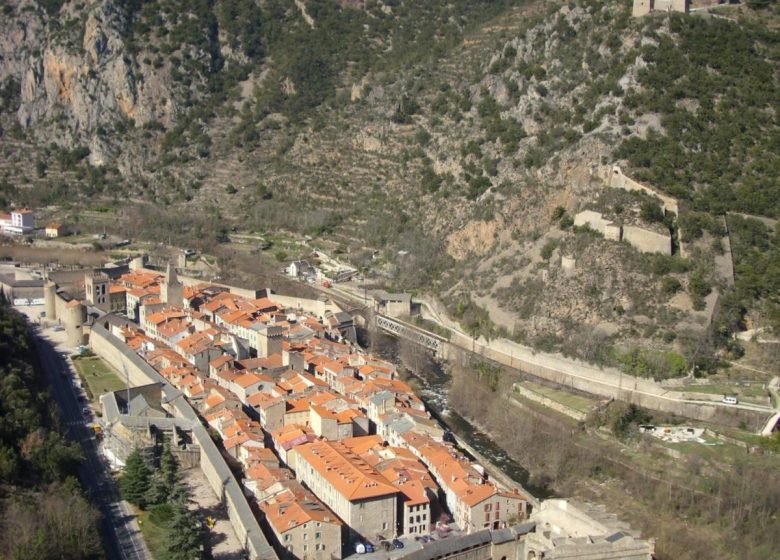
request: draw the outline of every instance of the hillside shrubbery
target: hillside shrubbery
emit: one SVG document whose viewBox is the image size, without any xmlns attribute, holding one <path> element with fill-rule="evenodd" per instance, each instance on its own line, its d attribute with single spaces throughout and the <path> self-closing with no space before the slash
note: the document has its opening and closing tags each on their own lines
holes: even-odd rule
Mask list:
<svg viewBox="0 0 780 560">
<path fill-rule="evenodd" d="M 97 558 L 102 550 L 96 527 L 98 515 L 81 494 L 75 475 L 82 458 L 79 449 L 63 439 L 58 432 L 44 382 L 32 368 L 33 350 L 25 321 L 0 297 L 0 557 L 11 559 L 34 558 L 42 560 L 68 558 Z"/>
</svg>

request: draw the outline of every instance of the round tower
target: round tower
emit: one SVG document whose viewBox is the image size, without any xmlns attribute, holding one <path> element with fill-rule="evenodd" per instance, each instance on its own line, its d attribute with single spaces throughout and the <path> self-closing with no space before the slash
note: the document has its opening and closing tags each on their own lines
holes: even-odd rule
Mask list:
<svg viewBox="0 0 780 560">
<path fill-rule="evenodd" d="M 134 271 L 137 270 L 141 270 L 145 267 L 146 255 L 142 255 L 132 259 L 129 264 L 129 269 Z"/>
<path fill-rule="evenodd" d="M 86 320 L 86 307 L 79 301 L 74 299 L 65 306 L 65 314 L 60 319 L 65 328 L 68 345 L 75 348 L 83 344 L 84 340 L 83 333 L 83 325 Z"/>
<path fill-rule="evenodd" d="M 56 321 L 56 285 L 53 281 L 49 280 L 44 283 L 44 300 L 46 317 L 47 321 Z"/>
</svg>

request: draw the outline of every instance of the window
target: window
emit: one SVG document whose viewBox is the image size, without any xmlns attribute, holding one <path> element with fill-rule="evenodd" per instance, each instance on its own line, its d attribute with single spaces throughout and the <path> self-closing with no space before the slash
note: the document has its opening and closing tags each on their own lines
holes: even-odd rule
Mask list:
<svg viewBox="0 0 780 560">
<path fill-rule="evenodd" d="M 303 552 L 307 552 L 308 547 L 306 547 L 308 546 L 304 544 L 303 547 Z"/>
<path fill-rule="evenodd" d="M 319 540 L 321 538 L 321 534 L 320 532 L 316 532 L 315 535 L 315 539 Z"/>
<path fill-rule="evenodd" d="M 289 542 L 291 537 L 290 536 L 289 534 L 286 534 L 284 538 L 285 542 Z"/>
<path fill-rule="evenodd" d="M 307 540 L 307 533 L 303 533 L 303 540 Z"/>
<path fill-rule="evenodd" d="M 485 512 L 487 512 L 491 511 L 492 507 L 492 504 L 488 503 L 489 504 L 485 504 L 484 509 Z"/>
<path fill-rule="evenodd" d="M 415 523 L 414 522 L 414 516 L 410 516 L 409 519 L 409 524 Z"/>
<path fill-rule="evenodd" d="M 387 524 L 388 523 L 384 522 L 382 524 L 382 530 L 386 530 L 387 528 Z"/>
</svg>

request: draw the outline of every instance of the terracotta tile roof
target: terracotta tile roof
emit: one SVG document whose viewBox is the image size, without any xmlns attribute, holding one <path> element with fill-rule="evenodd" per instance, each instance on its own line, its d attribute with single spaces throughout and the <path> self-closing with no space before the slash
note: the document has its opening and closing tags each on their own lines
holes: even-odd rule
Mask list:
<svg viewBox="0 0 780 560">
<path fill-rule="evenodd" d="M 206 331 L 199 331 L 185 338 L 177 343 L 177 347 L 181 349 L 184 353 L 193 355 L 198 354 L 208 349 L 212 345 L 213 341 Z"/>
<path fill-rule="evenodd" d="M 266 392 L 258 391 L 247 397 L 247 404 L 257 408 L 267 408 L 285 400 L 282 397 L 273 395 Z"/>
<path fill-rule="evenodd" d="M 218 369 L 223 366 L 232 362 L 233 358 L 228 354 L 224 354 L 212 360 L 208 365 L 214 368 Z"/>
<path fill-rule="evenodd" d="M 127 292 L 127 288 L 121 285 L 117 284 L 111 284 L 109 287 L 109 293 L 112 294 L 119 293 L 123 293 Z"/>
<path fill-rule="evenodd" d="M 233 382 L 244 389 L 256 383 L 262 381 L 262 377 L 253 373 L 245 373 L 245 374 L 238 376 Z"/>
<path fill-rule="evenodd" d="M 296 424 L 292 424 L 277 428 L 271 432 L 271 437 L 275 443 L 275 447 L 281 447 L 286 450 L 292 449 L 293 447 L 317 439 L 310 428 Z"/>
<path fill-rule="evenodd" d="M 314 468 L 322 477 L 326 478 L 336 491 L 350 501 L 366 499 L 394 494 L 398 492 L 383 476 L 347 447 L 337 442 L 317 441 L 295 447 L 295 452 L 299 454 L 299 461 L 303 460 Z"/>
<path fill-rule="evenodd" d="M 301 490 L 298 494 L 288 489 L 283 492 L 259 504 L 267 519 L 277 533 L 282 534 L 312 521 L 342 525 L 341 521 L 310 493 Z"/>
</svg>

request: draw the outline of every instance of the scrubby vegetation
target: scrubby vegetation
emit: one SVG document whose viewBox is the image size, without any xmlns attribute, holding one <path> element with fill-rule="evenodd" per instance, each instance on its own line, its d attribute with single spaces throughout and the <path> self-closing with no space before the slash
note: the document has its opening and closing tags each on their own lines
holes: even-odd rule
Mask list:
<svg viewBox="0 0 780 560">
<path fill-rule="evenodd" d="M 450 406 L 469 419 L 476 419 L 510 455 L 531 471 L 531 482 L 536 485 L 547 485 L 549 491 L 565 496 L 573 495 L 600 503 L 610 501 L 610 509 L 634 526 L 643 528 L 643 534 L 656 537 L 656 556 L 660 559 L 691 560 L 706 557 L 728 559 L 773 557 L 780 544 L 776 512 L 780 504 L 780 479 L 775 456 L 749 455 L 742 448 L 726 445 L 719 448 L 720 453 L 710 453 L 711 447 L 699 444 L 674 446 L 675 456 L 669 457 L 668 448 L 639 434 L 638 426 L 647 423 L 680 423 L 679 419 L 664 417 L 623 402 L 616 401 L 591 412 L 586 424 L 577 426 L 547 410 L 541 412 L 528 402 L 522 409 L 512 404 L 512 384 L 520 379 L 508 370 L 488 376 L 467 361 L 452 360 L 453 385 L 450 390 Z"/>
<path fill-rule="evenodd" d="M 0 296 L 0 556 L 10 560 L 30 558 L 44 559 L 79 558 L 99 558 L 103 554 L 97 530 L 98 514 L 85 498 L 75 476 L 82 459 L 80 450 L 74 445 L 65 441 L 58 431 L 57 414 L 46 388 L 46 381 L 34 367 L 34 352 L 25 321 Z"/>
</svg>

